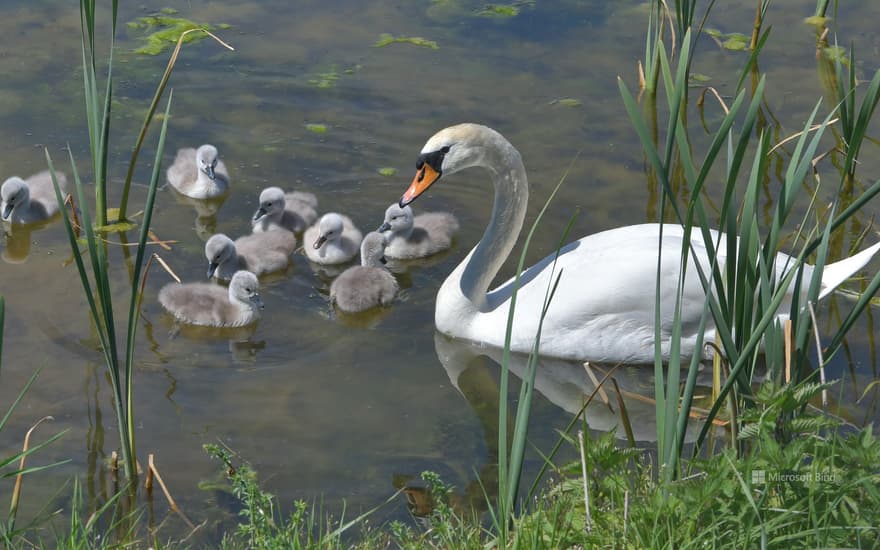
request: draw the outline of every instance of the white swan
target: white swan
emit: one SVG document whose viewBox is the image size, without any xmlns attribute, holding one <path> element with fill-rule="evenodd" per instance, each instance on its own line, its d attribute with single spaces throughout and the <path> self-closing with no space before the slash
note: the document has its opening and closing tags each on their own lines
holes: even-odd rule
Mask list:
<svg viewBox="0 0 880 550">
<path fill-rule="evenodd" d="M 317 201 L 313 194 L 298 192 L 285 193 L 280 187 L 270 187 L 263 190 L 259 197 L 260 206 L 252 218 L 252 231 L 256 233 L 276 228 L 281 228 L 295 232 L 301 232 L 314 223 L 317 218 L 316 206 Z"/>
<path fill-rule="evenodd" d="M 351 313 L 364 311 L 379 306 L 386 306 L 390 304 L 398 292 L 398 283 L 392 274 L 383 266 L 386 241 L 384 236 L 377 232 L 370 232 L 363 238 L 360 249 L 361 253 L 361 265 L 348 268 L 333 281 L 330 288 L 330 299 L 340 310 Z"/>
<path fill-rule="evenodd" d="M 288 266 L 290 254 L 295 250 L 297 242 L 295 235 L 287 230 L 277 230 L 243 236 L 234 241 L 224 234 L 215 234 L 205 243 L 205 255 L 209 263 L 207 278 L 215 277 L 222 280 L 229 280 L 238 270 L 247 270 L 258 276 L 282 270 Z"/>
<path fill-rule="evenodd" d="M 259 294 L 259 281 L 253 273 L 243 270 L 237 272 L 232 276 L 228 289 L 213 283 L 170 283 L 160 290 L 158 298 L 163 307 L 178 320 L 184 323 L 202 326 L 217 327 L 241 327 L 254 323 L 259 319 L 263 304 Z"/>
<path fill-rule="evenodd" d="M 540 350 L 542 355 L 579 360 L 638 363 L 654 361 L 654 308 L 660 224 L 643 224 L 617 228 L 590 235 L 562 247 L 555 272 L 564 271 L 544 322 Z M 441 130 L 427 141 L 418 159 L 416 176 L 400 200 L 402 206 L 410 204 L 443 174 L 475 166 L 487 168 L 496 191 L 491 219 L 479 243 L 443 282 L 436 299 L 435 322 L 439 332 L 496 346 L 503 346 L 513 279 L 489 292 L 490 284 L 513 247 L 522 226 L 528 200 L 528 182 L 520 154 L 502 135 L 486 126 L 463 124 Z M 528 353 L 532 348 L 545 295 L 550 282 L 553 254 L 524 271 L 517 300 L 511 345 L 514 351 Z M 667 274 L 661 289 L 662 352 L 668 359 L 676 283 L 683 230 L 679 225 L 663 225 L 662 273 Z M 698 325 L 706 297 L 694 266 L 690 266 L 683 291 L 681 353 L 685 356 L 693 356 Z M 824 297 L 861 267 L 880 249 L 880 242 L 853 257 L 825 266 L 820 297 Z M 699 260 L 708 269 L 709 263 L 699 231 L 691 235 Z M 776 259 L 777 274 L 785 271 L 791 258 L 781 252 Z M 723 238 L 719 250 L 719 261 L 723 265 L 726 246 Z M 710 326 L 705 339 L 711 339 L 714 332 Z M 812 266 L 805 266 L 805 274 L 808 278 Z"/>
<path fill-rule="evenodd" d="M 383 224 L 376 230 L 383 233 L 387 232 L 387 245 L 385 249 L 385 257 L 392 259 L 410 259 L 421 258 L 435 254 L 451 247 L 453 234 L 459 230 L 459 224 L 454 215 L 444 212 L 427 212 L 414 216 L 411 206 L 401 207 L 396 202 L 386 209 Z"/>
<path fill-rule="evenodd" d="M 362 233 L 353 223 L 349 217 L 332 212 L 322 216 L 318 223 L 307 229 L 303 236 L 304 244 L 304 249 L 309 260 L 319 264 L 338 264 L 350 261 L 357 255 L 362 239 Z"/>
<path fill-rule="evenodd" d="M 215 146 L 208 144 L 204 144 L 197 149 L 189 148 L 183 148 L 178 151 L 175 160 L 168 169 L 166 174 L 168 183 L 180 193 L 189 197 L 197 199 L 208 199 L 222 196 L 228 191 L 229 177 L 225 164 L 218 157 L 218 152 Z"/>
<path fill-rule="evenodd" d="M 53 217 L 59 212 L 59 208 L 50 173 L 45 171 L 30 176 L 27 180 L 14 176 L 7 179 L 0 188 L 0 216 L 5 221 L 15 224 L 27 224 L 45 221 Z M 62 173 L 56 171 L 56 177 L 63 196 L 66 187 L 66 176 Z"/>
</svg>

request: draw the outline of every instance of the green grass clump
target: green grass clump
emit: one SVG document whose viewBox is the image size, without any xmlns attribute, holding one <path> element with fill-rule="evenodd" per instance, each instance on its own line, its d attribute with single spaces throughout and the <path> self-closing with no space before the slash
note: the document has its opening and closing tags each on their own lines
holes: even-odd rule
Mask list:
<svg viewBox="0 0 880 550">
<path fill-rule="evenodd" d="M 242 507 L 239 513 L 241 521 L 235 530 L 224 535 L 221 545 L 222 549 L 283 548 L 310 549 L 357 548 L 375 548 L 374 540 L 368 536 L 366 541 L 359 545 L 343 540 L 342 535 L 351 528 L 364 524 L 367 517 L 380 507 L 396 497 L 396 493 L 384 503 L 346 522 L 344 516 L 337 521 L 327 517 L 319 506 L 309 504 L 301 500 L 295 502 L 289 516 L 283 516 L 277 499 L 260 487 L 256 473 L 248 462 L 236 461 L 230 452 L 216 445 L 206 444 L 203 449 L 213 458 L 222 462 L 231 485 L 232 494 L 240 501 Z"/>
<path fill-rule="evenodd" d="M 151 33 L 142 38 L 146 43 L 142 46 L 134 50 L 135 53 L 147 55 L 157 55 L 175 46 L 182 35 L 187 31 L 195 29 L 201 29 L 212 31 L 218 28 L 222 29 L 229 28 L 227 24 L 214 26 L 196 22 L 180 17 L 174 17 L 163 10 L 161 14 L 142 17 L 127 23 L 128 27 L 133 30 Z M 206 33 L 190 33 L 182 37 L 184 43 L 200 40 L 206 37 Z"/>
<path fill-rule="evenodd" d="M 435 50 L 439 49 L 437 42 L 420 37 L 406 37 L 402 36 L 396 37 L 387 33 L 383 33 L 373 47 L 383 47 L 391 44 L 400 43 L 410 44 Z"/>
</svg>

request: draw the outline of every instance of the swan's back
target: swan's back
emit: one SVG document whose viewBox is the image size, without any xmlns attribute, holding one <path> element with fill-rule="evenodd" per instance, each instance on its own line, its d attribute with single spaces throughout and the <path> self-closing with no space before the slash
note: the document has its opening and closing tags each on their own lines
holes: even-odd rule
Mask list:
<svg viewBox="0 0 880 550">
<path fill-rule="evenodd" d="M 342 311 L 351 312 L 360 312 L 379 306 L 387 306 L 392 302 L 398 291 L 398 283 L 392 274 L 384 268 L 360 266 L 352 266 L 337 277 L 331 285 L 330 292 L 331 301 Z"/>
<path fill-rule="evenodd" d="M 450 213 L 440 212 L 427 212 L 415 216 L 411 233 L 406 237 L 399 235 L 392 235 L 385 250 L 385 254 L 388 258 L 399 259 L 411 259 L 429 256 L 450 248 L 454 234 L 459 230 L 459 224 L 457 218 Z"/>
<path fill-rule="evenodd" d="M 235 241 L 235 250 L 243 260 L 247 270 L 260 275 L 282 270 L 288 266 L 290 256 L 296 248 L 297 242 L 296 236 L 292 232 L 282 229 L 242 236 Z"/>
</svg>

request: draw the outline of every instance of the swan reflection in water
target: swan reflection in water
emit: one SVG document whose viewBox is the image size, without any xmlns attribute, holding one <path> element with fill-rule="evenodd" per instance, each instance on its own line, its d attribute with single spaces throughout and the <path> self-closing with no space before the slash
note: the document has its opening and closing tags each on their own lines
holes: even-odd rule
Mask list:
<svg viewBox="0 0 880 550">
<path fill-rule="evenodd" d="M 614 365 L 590 365 L 553 358 L 540 357 L 535 376 L 535 390 L 555 406 L 572 415 L 582 414 L 590 430 L 602 432 L 615 431 L 617 439 L 627 438 L 617 398 L 623 401 L 635 441 L 649 447 L 656 438 L 656 411 L 654 403 L 654 374 L 652 365 L 620 366 L 611 374 L 620 390 L 619 396 L 610 380 L 602 384 L 603 379 Z M 434 340 L 436 354 L 451 383 L 466 400 L 481 424 L 487 456 L 478 478 L 468 481 L 462 490 L 450 495 L 451 504 L 458 509 L 485 511 L 485 494 L 493 495 L 497 489 L 498 435 L 498 409 L 499 391 L 497 378 L 503 350 L 449 337 L 435 331 Z M 413 480 L 414 476 L 397 475 L 392 483 L 406 494 L 411 513 L 417 516 L 430 512 L 430 501 L 425 489 Z M 510 372 L 521 380 L 526 374 L 529 356 L 513 353 L 510 357 Z M 697 384 L 708 392 L 711 381 L 711 368 L 705 367 L 698 377 Z M 694 442 L 702 424 L 696 420 L 690 424 L 686 437 L 686 443 Z M 597 395 L 590 400 L 599 382 L 608 398 L 607 404 Z M 512 435 L 514 409 L 508 418 L 509 440 Z M 565 429 L 564 425 L 547 427 L 553 431 Z M 586 371 L 591 368 L 595 381 Z"/>
</svg>

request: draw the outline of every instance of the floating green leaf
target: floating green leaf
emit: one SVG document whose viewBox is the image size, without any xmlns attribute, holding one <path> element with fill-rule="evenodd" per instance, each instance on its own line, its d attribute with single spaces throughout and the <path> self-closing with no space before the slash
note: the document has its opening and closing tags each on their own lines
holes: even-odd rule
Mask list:
<svg viewBox="0 0 880 550">
<path fill-rule="evenodd" d="M 690 73 L 690 79 L 695 82 L 702 83 L 711 81 L 711 77 L 707 75 L 700 73 Z"/>
<path fill-rule="evenodd" d="M 201 28 L 209 31 L 215 29 L 211 25 L 197 23 L 188 19 L 170 16 L 170 12 L 166 9 L 160 14 L 142 17 L 127 23 L 128 28 L 138 31 L 148 32 L 153 31 L 142 39 L 147 43 L 133 52 L 148 55 L 157 55 L 166 50 L 174 47 L 182 34 L 189 30 Z M 206 35 L 202 33 L 191 33 L 184 36 L 183 42 L 191 42 L 203 39 Z M 229 28 L 229 25 L 223 25 L 222 28 Z"/>
<path fill-rule="evenodd" d="M 407 43 L 435 50 L 439 49 L 437 42 L 420 37 L 396 37 L 387 33 L 383 33 L 373 47 L 383 47 L 391 44 L 400 43 Z"/>
<path fill-rule="evenodd" d="M 826 17 L 818 15 L 813 15 L 815 16 L 807 17 L 804 21 L 804 23 L 813 26 L 817 28 L 822 28 L 826 26 L 826 24 L 830 19 Z"/>
<path fill-rule="evenodd" d="M 583 103 L 579 100 L 574 98 L 562 98 L 551 101 L 551 104 L 564 106 L 565 107 L 581 107 Z"/>
<path fill-rule="evenodd" d="M 383 167 L 378 169 L 378 173 L 386 177 L 391 177 L 397 174 L 397 169 L 392 167 Z"/>
<path fill-rule="evenodd" d="M 335 69 L 327 72 L 319 73 L 314 77 L 308 80 L 309 84 L 318 88 L 327 89 L 334 87 L 337 81 L 340 77 L 338 72 Z"/>
<path fill-rule="evenodd" d="M 520 13 L 520 9 L 517 5 L 494 4 L 487 4 L 482 10 L 477 12 L 477 16 L 492 17 L 515 17 Z"/>
<path fill-rule="evenodd" d="M 724 36 L 725 40 L 721 43 L 724 48 L 733 51 L 743 51 L 748 49 L 749 37 L 740 33 L 732 33 Z"/>
<path fill-rule="evenodd" d="M 316 123 L 310 123 L 305 125 L 305 127 L 308 131 L 319 134 L 325 134 L 328 130 L 328 126 L 324 124 Z"/>
</svg>

